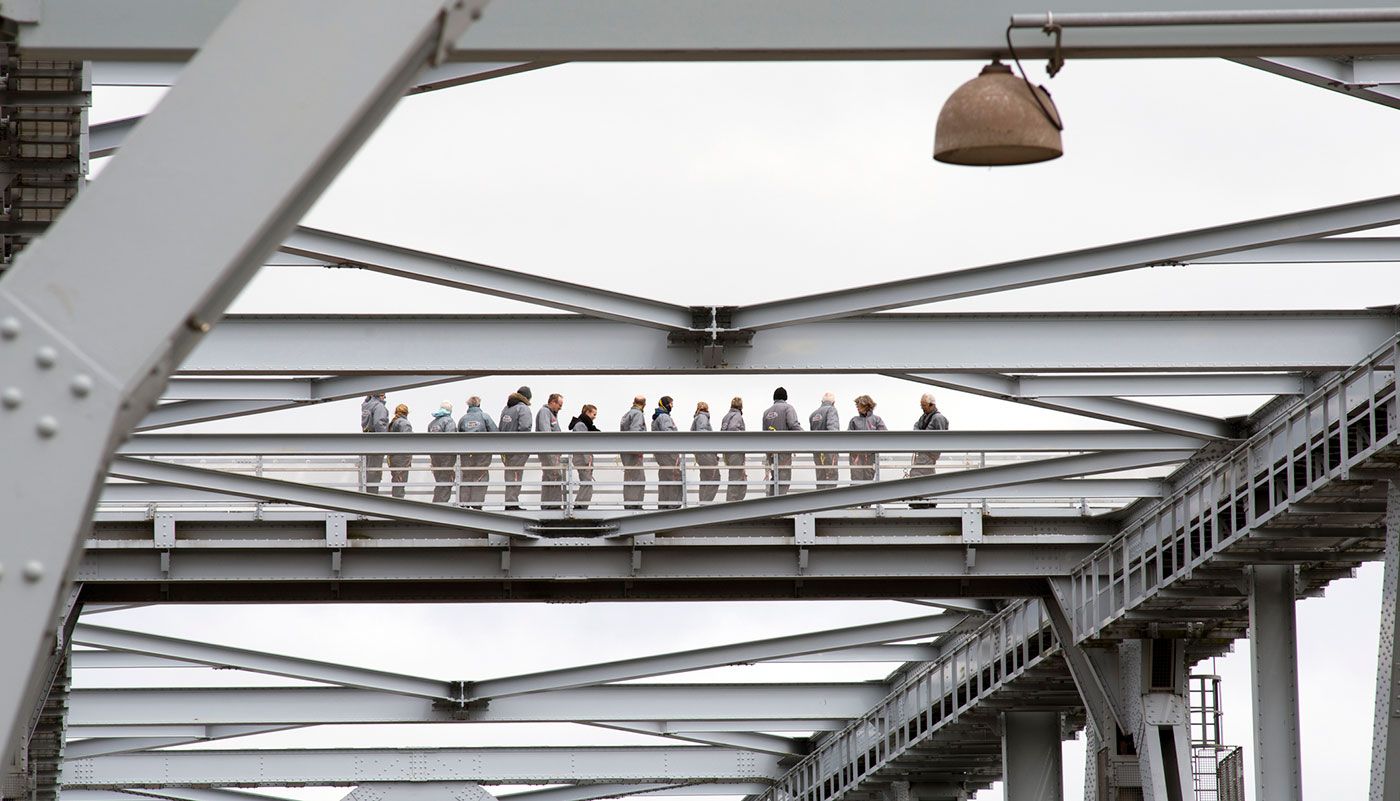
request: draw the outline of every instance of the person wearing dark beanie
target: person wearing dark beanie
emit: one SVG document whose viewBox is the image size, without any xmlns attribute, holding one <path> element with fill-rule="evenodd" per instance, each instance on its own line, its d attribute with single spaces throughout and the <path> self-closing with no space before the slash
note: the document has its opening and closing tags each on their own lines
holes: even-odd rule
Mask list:
<svg viewBox="0 0 1400 801">
<path fill-rule="evenodd" d="M 802 431 L 795 409 L 787 402 L 787 392 L 782 386 L 773 391 L 774 403 L 762 415 L 762 426 L 764 431 Z M 790 485 L 792 469 L 792 453 L 770 453 L 765 457 L 769 480 L 766 495 L 783 495 L 787 493 Z"/>
<path fill-rule="evenodd" d="M 527 386 L 522 386 L 517 390 L 517 394 L 522 395 L 528 402 L 533 398 L 531 389 Z"/>
</svg>

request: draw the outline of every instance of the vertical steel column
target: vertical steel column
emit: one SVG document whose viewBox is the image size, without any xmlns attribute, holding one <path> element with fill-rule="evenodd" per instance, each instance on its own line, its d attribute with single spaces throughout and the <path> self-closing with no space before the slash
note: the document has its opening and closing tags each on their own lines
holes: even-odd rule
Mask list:
<svg viewBox="0 0 1400 801">
<path fill-rule="evenodd" d="M 19 259 L 0 282 L 0 443 L 0 504 L 7 528 L 0 539 L 0 753 L 10 754 L 40 680 L 81 540 L 115 444 L 152 408 L 174 370 L 403 93 L 430 59 L 474 19 L 483 0 L 403 0 L 390 4 L 369 0 L 247 0 L 237 4 L 107 169 Z M 20 50 L 32 28 L 20 28 Z"/>
<path fill-rule="evenodd" d="M 1295 595 L 1295 568 L 1291 565 L 1256 565 L 1250 568 L 1250 596 L 1249 605 L 1255 739 L 1255 797 L 1271 801 L 1301 801 L 1301 760 L 1299 738 Z"/>
<path fill-rule="evenodd" d="M 1397 597 L 1400 593 L 1400 475 L 1387 483 L 1386 540 L 1375 700 L 1375 719 L 1372 752 L 1371 780 L 1369 797 L 1371 801 L 1400 801 L 1400 727 L 1395 726 L 1400 714 L 1400 675 L 1397 671 L 1396 653 L 1400 648 L 1400 628 L 1397 624 Z"/>
<path fill-rule="evenodd" d="M 1063 772 L 1060 733 L 1060 712 L 1018 711 L 1002 713 L 1002 746 L 1005 801 L 1062 801 Z"/>
</svg>

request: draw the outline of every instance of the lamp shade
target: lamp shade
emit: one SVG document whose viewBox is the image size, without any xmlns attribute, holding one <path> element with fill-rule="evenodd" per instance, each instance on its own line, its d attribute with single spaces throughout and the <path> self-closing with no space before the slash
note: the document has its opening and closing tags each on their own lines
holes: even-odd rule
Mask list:
<svg viewBox="0 0 1400 801">
<path fill-rule="evenodd" d="M 1032 89 L 1006 65 L 995 62 L 983 68 L 978 76 L 959 87 L 944 103 L 937 122 L 933 156 L 939 162 L 979 166 L 996 166 L 1034 163 L 1054 159 L 1063 154 L 1058 111 L 1044 88 Z"/>
</svg>

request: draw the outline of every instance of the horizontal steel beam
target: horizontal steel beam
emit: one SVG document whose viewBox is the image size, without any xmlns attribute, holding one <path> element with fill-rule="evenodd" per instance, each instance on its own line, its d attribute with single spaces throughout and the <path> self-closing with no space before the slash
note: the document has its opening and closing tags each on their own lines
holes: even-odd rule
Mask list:
<svg viewBox="0 0 1400 801">
<path fill-rule="evenodd" d="M 963 492 L 944 497 L 951 501 L 969 500 L 1016 499 L 1103 499 L 1161 497 L 1164 491 L 1163 482 L 1157 479 L 1064 479 L 990 488 L 974 492 Z M 216 502 L 238 504 L 248 502 L 243 498 L 211 491 L 144 483 L 109 483 L 104 484 L 99 506 L 118 504 L 181 503 L 205 503 Z M 95 515 L 95 521 L 123 519 L 120 512 L 99 510 Z M 220 511 L 219 519 L 230 519 L 229 511 Z M 176 507 L 168 511 L 181 515 L 187 511 Z M 999 514 L 1016 516 L 1014 512 L 998 510 Z M 274 517 L 276 511 L 268 511 Z"/>
<path fill-rule="evenodd" d="M 353 266 L 372 271 L 515 300 L 596 317 L 668 330 L 688 330 L 692 324 L 692 314 L 686 307 L 649 300 L 632 294 L 610 292 L 592 287 L 384 244 L 301 226 L 284 241 L 280 251 L 344 266 Z"/>
<path fill-rule="evenodd" d="M 65 788 L 112 789 L 127 787 L 237 787 L 359 784 L 368 781 L 468 781 L 486 784 L 545 784 L 587 782 L 745 781 L 774 779 L 782 774 L 778 756 L 734 749 L 680 746 L 672 747 L 434 748 L 397 749 L 211 750 L 121 754 L 66 762 L 61 785 Z"/>
<path fill-rule="evenodd" d="M 503 697 L 465 709 L 417 697 L 343 687 L 132 688 L 74 689 L 70 696 L 69 719 L 73 726 L 160 726 L 198 724 L 232 726 L 294 726 L 332 724 L 504 723 L 666 721 L 796 720 L 858 717 L 889 692 L 882 682 L 857 683 L 709 684 L 633 684 L 578 687 Z"/>
<path fill-rule="evenodd" d="M 1387 197 L 1058 254 L 948 272 L 743 307 L 733 313 L 733 326 L 742 329 L 760 329 L 876 312 L 1159 265 L 1178 264 L 1217 255 L 1298 240 L 1400 224 L 1400 196 Z"/>
<path fill-rule="evenodd" d="M 461 374 L 461 359 L 438 343 L 462 341 L 512 341 L 510 350 L 484 348 L 474 352 L 472 368 L 493 374 L 750 373 L 851 373 L 934 371 L 1047 372 L 1215 372 L 1328 370 L 1351 366 L 1400 330 L 1400 317 L 1391 311 L 1339 312 L 1267 312 L 881 315 L 783 327 L 757 333 L 750 346 L 726 346 L 721 367 L 707 368 L 700 343 L 671 345 L 665 335 L 639 326 L 576 316 L 321 316 L 228 316 L 208 335 L 178 370 L 182 375 L 405 373 Z"/>
<path fill-rule="evenodd" d="M 79 622 L 70 638 L 74 644 L 128 653 L 168 658 L 215 667 L 229 668 L 356 688 L 395 693 L 434 699 L 450 699 L 454 697 L 450 682 L 231 647 L 94 625 Z"/>
<path fill-rule="evenodd" d="M 202 727 L 204 731 L 174 736 L 168 736 L 139 731 L 134 735 L 122 737 L 97 737 L 67 742 L 64 751 L 64 759 L 77 759 L 112 754 L 125 753 L 234 738 L 283 731 L 298 727 L 292 726 L 277 726 L 209 725 Z"/>
<path fill-rule="evenodd" d="M 730 665 L 759 662 L 836 650 L 861 645 L 871 645 L 945 634 L 964 620 L 964 615 L 940 614 L 711 647 L 473 682 L 466 688 L 466 696 L 471 699 L 490 698 L 635 679 Z M 669 720 L 670 715 L 658 715 Z"/>
<path fill-rule="evenodd" d="M 502 801 L 591 801 L 636 795 L 659 796 L 752 795 L 762 792 L 769 785 L 757 782 L 697 782 L 686 784 L 662 783 L 594 784 L 566 785 L 544 789 L 496 795 Z M 181 788 L 163 787 L 158 789 L 148 788 L 131 788 L 127 790 L 107 790 L 63 789 L 62 801 L 140 801 L 153 798 L 168 801 L 293 801 L 283 797 L 270 795 L 264 792 L 251 793 L 223 788 Z M 430 787 L 436 783 L 424 782 L 421 786 Z"/>
<path fill-rule="evenodd" d="M 385 435 L 343 434 L 139 434 L 130 438 L 116 450 L 121 457 L 190 456 L 360 454 L 370 450 L 387 453 L 495 453 L 526 454 L 585 450 L 592 453 L 730 451 L 800 453 L 814 450 L 904 452 L 930 450 L 945 452 L 1046 452 L 1174 450 L 1193 449 L 1205 444 L 1199 437 L 1148 431 L 1115 430 L 973 431 L 840 431 L 818 432 L 765 431 L 725 432 L 596 432 L 583 437 L 575 433 L 483 433 L 444 437 L 439 434 L 421 433 Z"/>
<path fill-rule="evenodd" d="M 276 501 L 408 521 L 474 528 L 520 538 L 533 538 L 524 519 L 496 513 L 407 500 L 348 490 L 336 489 L 149 460 L 118 456 L 110 463 L 108 474 L 115 477 L 199 489 L 209 489 L 221 493 L 269 501 Z"/>
<path fill-rule="evenodd" d="M 806 753 L 806 749 L 800 741 L 793 738 L 751 731 L 690 731 L 666 723 L 636 721 L 628 723 L 595 724 L 596 727 L 636 734 L 648 735 L 706 745 L 737 748 L 786 757 L 800 756 Z"/>
<path fill-rule="evenodd" d="M 851 598 L 1006 597 L 1039 592 L 1045 576 L 1065 575 L 1119 530 L 1119 524 L 1066 509 L 1073 517 L 983 517 L 983 537 L 969 566 L 961 509 L 907 512 L 870 509 L 813 515 L 812 539 L 799 542 L 792 519 L 771 518 L 726 525 L 674 529 L 663 536 L 627 538 L 552 538 L 518 541 L 469 529 L 355 519 L 348 520 L 345 544 L 329 543 L 324 519 L 267 521 L 228 515 L 204 521 L 177 519 L 175 547 L 155 543 L 151 519 L 94 524 L 77 573 L 89 602 L 459 601 Z"/>
<path fill-rule="evenodd" d="M 971 7 L 900 0 L 880 0 L 856 8 L 844 3 L 776 0 L 757 7 L 742 0 L 690 0 L 659 5 L 643 0 L 617 0 L 601 11 L 561 0 L 544 1 L 493 6 L 447 54 L 453 61 L 578 60 L 619 60 L 623 61 L 964 59 L 981 60 L 1006 52 L 1005 29 L 1011 16 L 1027 8 L 1011 0 L 994 0 Z M 150 61 L 187 60 L 197 51 L 234 0 L 210 0 L 193 14 L 177 0 L 127 0 L 119 14 L 98 0 L 45 0 L 41 24 L 21 26 L 20 45 L 36 57 Z M 1400 24 L 1315 24 L 1143 27 L 1075 29 L 1063 37 L 1063 54 L 1069 58 L 1193 56 L 1232 56 L 1293 53 L 1340 55 L 1400 53 Z M 1385 0 L 1336 0 L 1336 5 L 1304 0 L 1237 0 L 1234 9 L 1386 7 Z M 1200 5 L 1184 0 L 1125 0 L 1113 6 L 1114 11 L 1197 11 Z M 1053 39 L 1028 30 L 1016 40 L 1021 58 L 1043 58 L 1051 54 Z"/>
</svg>

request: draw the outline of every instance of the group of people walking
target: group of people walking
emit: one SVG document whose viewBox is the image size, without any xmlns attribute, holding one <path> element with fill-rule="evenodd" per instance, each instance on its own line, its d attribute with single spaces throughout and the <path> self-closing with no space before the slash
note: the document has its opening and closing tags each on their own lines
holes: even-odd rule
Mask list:
<svg viewBox="0 0 1400 801">
<path fill-rule="evenodd" d="M 555 392 L 537 412 L 531 415 L 532 390 L 524 385 L 510 395 L 498 421 L 482 411 L 480 397 L 469 397 L 467 411 L 454 421 L 452 402 L 443 400 L 427 427 L 429 433 L 562 432 L 559 417 L 565 399 Z M 429 457 L 434 478 L 433 502 L 450 503 L 453 485 L 459 486 L 459 505 L 480 510 L 486 497 L 492 453 L 434 454 Z M 744 500 L 749 489 L 746 453 L 693 453 L 699 472 L 699 501 L 714 501 L 721 486 L 721 458 L 727 470 L 726 501 Z M 620 420 L 620 432 L 679 431 L 673 416 L 674 398 L 663 395 L 647 420 L 647 397 L 638 395 Z M 384 393 L 368 395 L 361 406 L 361 431 L 367 433 L 412 433 L 408 406 L 398 403 L 391 418 Z M 658 469 L 657 502 L 660 509 L 680 508 L 684 493 L 683 470 L 680 453 L 652 453 Z M 539 453 L 541 509 L 561 509 L 564 505 L 565 478 L 562 453 Z M 621 453 L 624 509 L 642 510 L 647 490 L 644 453 Z M 773 392 L 773 403 L 761 415 L 762 431 L 804 430 L 784 387 Z M 500 454 L 504 469 L 504 504 L 506 510 L 519 510 L 527 453 Z M 764 457 L 766 495 L 787 494 L 791 485 L 792 453 L 769 453 Z M 585 452 L 570 455 L 578 486 L 572 508 L 587 509 L 593 498 L 594 456 Z M 867 394 L 854 399 L 856 415 L 848 421 L 847 431 L 888 430 L 884 420 L 874 413 L 876 402 Z M 807 417 L 809 431 L 841 431 L 834 394 L 827 392 L 818 408 Z M 836 486 L 839 452 L 814 452 L 817 490 Z M 392 495 L 404 498 L 412 456 L 408 454 L 387 455 Z M 853 482 L 876 479 L 878 453 L 850 452 L 847 461 Z M 938 411 L 932 394 L 924 394 L 920 401 L 923 413 L 914 426 L 915 430 L 948 430 L 948 419 Z M 370 493 L 380 492 L 385 455 L 365 455 L 364 487 Z M 720 431 L 746 431 L 742 397 L 734 397 L 720 423 Z M 597 406 L 585 403 L 567 425 L 569 432 L 596 432 Z M 915 452 L 910 477 L 933 475 L 939 452 Z M 713 431 L 708 403 L 698 402 L 689 429 L 694 432 Z M 916 501 L 909 506 L 924 509 L 936 504 Z"/>
</svg>

